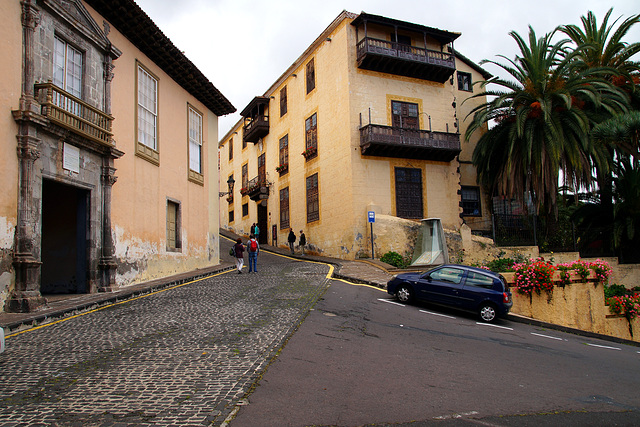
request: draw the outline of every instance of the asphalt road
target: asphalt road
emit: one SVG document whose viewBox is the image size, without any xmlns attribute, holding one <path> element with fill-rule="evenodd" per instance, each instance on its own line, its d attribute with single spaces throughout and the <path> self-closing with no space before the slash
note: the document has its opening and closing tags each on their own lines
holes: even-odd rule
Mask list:
<svg viewBox="0 0 640 427">
<path fill-rule="evenodd" d="M 426 306 L 401 306 L 380 290 L 332 281 L 332 285 L 260 380 L 259 384 L 230 423 L 231 427 L 256 426 L 375 426 L 466 425 L 514 426 L 537 425 L 640 425 L 640 359 L 639 348 L 539 328 L 503 320 L 494 326 L 478 323 L 473 315 Z"/>
</svg>

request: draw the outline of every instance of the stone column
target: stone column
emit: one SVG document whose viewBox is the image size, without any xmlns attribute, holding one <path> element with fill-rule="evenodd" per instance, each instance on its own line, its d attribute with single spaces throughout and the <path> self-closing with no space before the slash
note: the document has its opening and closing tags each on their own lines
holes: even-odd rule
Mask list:
<svg viewBox="0 0 640 427">
<path fill-rule="evenodd" d="M 33 186 L 35 179 L 34 164 L 41 154 L 38 150 L 39 139 L 28 135 L 18 135 L 18 155 L 20 163 L 19 195 L 18 204 L 18 222 L 15 239 L 15 248 L 13 256 L 13 264 L 15 272 L 15 288 L 6 302 L 6 310 L 12 312 L 31 312 L 47 302 L 40 294 L 40 268 L 41 264 L 34 255 L 37 221 L 35 217 L 38 209 L 33 193 Z M 21 128 L 27 126 L 23 124 Z"/>
<path fill-rule="evenodd" d="M 22 0 L 23 51 L 22 84 L 19 110 L 13 112 L 14 119 L 19 123 L 17 154 L 19 161 L 19 191 L 17 221 L 14 244 L 13 263 L 15 274 L 15 287 L 6 302 L 5 310 L 13 312 L 30 312 L 47 303 L 40 293 L 40 263 L 34 256 L 38 224 L 39 200 L 34 197 L 34 186 L 36 179 L 34 164 L 40 155 L 39 142 L 33 122 L 40 121 L 40 106 L 34 98 L 34 61 L 33 46 L 35 29 L 40 21 L 40 14 L 34 0 Z"/>
<path fill-rule="evenodd" d="M 22 86 L 20 102 L 20 110 L 24 112 L 40 113 L 40 105 L 35 101 L 34 94 L 34 37 L 35 29 L 39 24 L 41 19 L 39 9 L 35 6 L 36 0 L 24 0 L 21 2 L 22 8 L 23 44 L 23 67 Z"/>
<path fill-rule="evenodd" d="M 111 197 L 112 187 L 117 180 L 112 158 L 105 157 L 103 160 L 102 175 L 102 247 L 101 256 L 99 264 L 100 274 L 100 281 L 98 289 L 99 292 L 111 292 L 116 289 L 115 278 L 115 274 L 117 266 L 114 257 L 115 248 L 113 242 L 111 223 Z"/>
</svg>

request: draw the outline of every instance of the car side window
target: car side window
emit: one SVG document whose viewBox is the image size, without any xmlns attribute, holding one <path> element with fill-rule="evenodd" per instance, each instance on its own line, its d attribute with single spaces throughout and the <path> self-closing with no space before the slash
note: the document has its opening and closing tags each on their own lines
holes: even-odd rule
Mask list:
<svg viewBox="0 0 640 427">
<path fill-rule="evenodd" d="M 490 277 L 480 273 L 469 271 L 467 277 L 465 284 L 467 286 L 473 286 L 491 289 L 493 288 L 494 280 Z"/>
<path fill-rule="evenodd" d="M 464 272 L 463 270 L 449 267 L 445 267 L 431 273 L 430 272 L 430 277 L 434 280 L 442 281 L 457 284 L 461 282 Z"/>
</svg>

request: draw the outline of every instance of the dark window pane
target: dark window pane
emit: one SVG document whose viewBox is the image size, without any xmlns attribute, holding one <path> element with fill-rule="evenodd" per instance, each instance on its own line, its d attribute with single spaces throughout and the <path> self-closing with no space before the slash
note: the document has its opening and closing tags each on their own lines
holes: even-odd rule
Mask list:
<svg viewBox="0 0 640 427">
<path fill-rule="evenodd" d="M 280 92 L 280 115 L 281 117 L 285 114 L 287 113 L 287 87 L 285 86 Z"/>
<path fill-rule="evenodd" d="M 315 75 L 314 60 L 313 58 L 307 63 L 306 72 L 306 88 L 307 94 L 311 92 L 315 87 Z"/>
<path fill-rule="evenodd" d="M 288 187 L 280 190 L 280 226 L 281 230 L 287 229 L 290 225 L 289 220 L 289 191 Z"/>
<path fill-rule="evenodd" d="M 396 216 L 403 218 L 419 219 L 423 218 L 423 206 L 422 185 L 421 170 L 410 168 L 395 168 L 396 204 Z"/>
<path fill-rule="evenodd" d="M 306 183 L 307 210 L 307 222 L 311 222 L 319 220 L 319 209 L 318 186 L 318 175 L 317 173 L 307 178 Z"/>
</svg>

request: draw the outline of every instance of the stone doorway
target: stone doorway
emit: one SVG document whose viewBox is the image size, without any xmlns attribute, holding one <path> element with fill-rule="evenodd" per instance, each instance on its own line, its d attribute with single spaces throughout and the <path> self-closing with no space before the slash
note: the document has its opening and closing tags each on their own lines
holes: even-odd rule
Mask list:
<svg viewBox="0 0 640 427">
<path fill-rule="evenodd" d="M 87 241 L 89 218 L 89 191 L 84 189 L 64 184 L 51 180 L 44 179 L 42 191 L 41 278 L 40 291 L 42 295 L 88 293 L 88 260 Z"/>
</svg>

